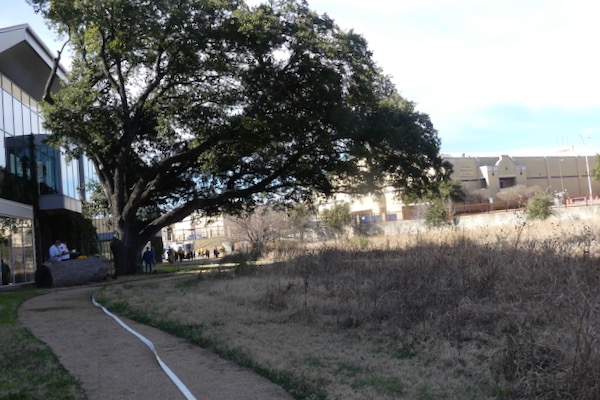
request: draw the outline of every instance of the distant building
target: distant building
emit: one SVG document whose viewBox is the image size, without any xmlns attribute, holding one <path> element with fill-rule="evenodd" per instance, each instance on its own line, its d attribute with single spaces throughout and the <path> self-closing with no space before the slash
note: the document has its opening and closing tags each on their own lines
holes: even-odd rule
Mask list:
<svg viewBox="0 0 600 400">
<path fill-rule="evenodd" d="M 588 174 L 596 165 L 595 156 L 568 155 L 560 156 L 529 156 L 511 157 L 507 155 L 492 157 L 457 157 L 445 156 L 444 159 L 450 162 L 454 169 L 452 178 L 460 182 L 467 192 L 481 190 L 486 193 L 486 201 L 493 201 L 500 190 L 519 185 L 530 187 L 538 187 L 543 191 L 551 195 L 559 195 L 570 198 L 591 199 L 600 195 L 600 182 L 594 181 Z M 341 194 L 322 205 L 320 209 L 330 207 L 337 202 L 345 202 L 350 204 L 351 213 L 357 223 L 395 221 L 418 218 L 416 206 L 403 204 L 392 187 L 387 187 L 381 196 L 364 196 L 357 198 Z"/>
<path fill-rule="evenodd" d="M 517 185 L 537 186 L 549 194 L 565 192 L 570 197 L 590 196 L 590 184 L 593 198 L 600 193 L 600 183 L 588 176 L 588 171 L 592 171 L 596 164 L 595 156 L 577 156 L 569 155 L 561 156 L 511 157 L 507 155 L 502 155 L 498 157 L 446 157 L 445 159 L 453 164 L 454 168 L 453 178 L 461 182 L 466 190 L 481 189 L 488 189 L 491 196 L 495 196 L 500 190 Z"/>
<path fill-rule="evenodd" d="M 481 202 L 494 202 L 498 193 L 503 189 L 519 185 L 530 187 L 537 187 L 546 193 L 572 199 L 585 201 L 600 196 L 600 182 L 594 181 L 588 174 L 596 165 L 595 156 L 568 155 L 560 156 L 527 156 L 511 157 L 507 154 L 494 157 L 460 157 L 444 156 L 454 167 L 452 178 L 462 183 L 466 192 L 482 191 L 485 195 Z M 337 203 L 346 203 L 350 205 L 350 211 L 355 223 L 388 222 L 407 220 L 419 218 L 422 207 L 404 204 L 393 187 L 386 187 L 380 196 L 371 195 L 355 197 L 340 193 L 319 206 L 320 210 L 332 207 Z M 209 218 L 205 217 L 189 216 L 182 221 L 163 229 L 163 239 L 166 246 L 177 247 L 195 240 L 229 237 L 232 229 L 228 224 L 228 219 L 218 216 Z M 590 197 L 590 186 L 593 192 Z"/>
</svg>

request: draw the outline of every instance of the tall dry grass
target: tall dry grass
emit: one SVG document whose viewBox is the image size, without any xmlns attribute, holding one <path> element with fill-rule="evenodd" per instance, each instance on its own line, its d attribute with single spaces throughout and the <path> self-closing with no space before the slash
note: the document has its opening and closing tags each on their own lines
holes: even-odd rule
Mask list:
<svg viewBox="0 0 600 400">
<path fill-rule="evenodd" d="M 572 399 L 600 399 L 599 310 L 600 249 L 598 221 L 557 221 L 533 224 L 517 218 L 513 225 L 495 229 L 420 231 L 392 238 L 358 239 L 309 249 L 288 245 L 273 249 L 269 266 L 246 270 L 242 276 L 200 276 L 178 284 L 165 282 L 148 287 L 134 286 L 107 289 L 102 298 L 109 304 L 126 303 L 125 309 L 144 313 L 155 320 L 168 319 L 199 327 L 205 340 L 216 348 L 233 350 L 261 368 L 293 375 L 310 394 L 335 399 L 441 398 Z"/>
</svg>

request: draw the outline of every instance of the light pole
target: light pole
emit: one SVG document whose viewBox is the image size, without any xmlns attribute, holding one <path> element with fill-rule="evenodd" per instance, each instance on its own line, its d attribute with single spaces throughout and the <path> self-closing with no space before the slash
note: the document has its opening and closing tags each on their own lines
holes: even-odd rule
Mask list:
<svg viewBox="0 0 600 400">
<path fill-rule="evenodd" d="M 561 157 L 559 160 L 559 169 L 561 184 L 562 191 L 562 195 L 564 198 L 564 193 L 565 191 L 563 179 L 562 170 L 562 163 L 563 159 Z"/>
<path fill-rule="evenodd" d="M 591 202 L 593 198 L 592 187 L 590 172 L 589 166 L 589 162 L 587 153 L 586 153 L 585 157 L 588 186 L 589 192 L 589 201 Z M 580 138 L 583 144 L 585 150 L 586 144 L 584 138 L 580 135 L 578 135 Z"/>
</svg>

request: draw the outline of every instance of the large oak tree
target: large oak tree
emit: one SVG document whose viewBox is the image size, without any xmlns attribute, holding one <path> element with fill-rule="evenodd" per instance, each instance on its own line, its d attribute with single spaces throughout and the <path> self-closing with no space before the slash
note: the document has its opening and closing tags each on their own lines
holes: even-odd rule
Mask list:
<svg viewBox="0 0 600 400">
<path fill-rule="evenodd" d="M 86 154 L 96 165 L 99 183 L 107 200 L 115 235 L 111 243 L 117 274 L 134 273 L 141 249 L 161 229 L 199 209 L 208 214 L 235 212 L 266 201 L 289 202 L 313 199 L 315 193 L 327 195 L 337 192 L 371 192 L 390 184 L 406 192 L 425 192 L 450 171 L 439 155 L 439 138 L 429 118 L 400 96 L 388 78 L 376 67 L 365 40 L 359 35 L 339 29 L 330 17 L 312 12 L 304 1 L 286 0 L 250 7 L 240 0 L 29 0 L 55 27 L 70 37 L 73 59 L 68 81 L 59 92 L 48 97 L 43 109 L 46 127 L 54 132 L 52 140 L 76 156 Z"/>
</svg>

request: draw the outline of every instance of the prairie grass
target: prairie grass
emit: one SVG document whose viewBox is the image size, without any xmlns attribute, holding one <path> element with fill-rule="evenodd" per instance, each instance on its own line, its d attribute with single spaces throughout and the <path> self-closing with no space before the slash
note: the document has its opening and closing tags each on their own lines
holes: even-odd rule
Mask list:
<svg viewBox="0 0 600 400">
<path fill-rule="evenodd" d="M 178 334 L 256 370 L 290 390 L 298 398 L 357 399 L 600 399 L 600 356 L 598 346 L 600 331 L 600 246 L 598 239 L 600 220 L 574 220 L 531 223 L 517 218 L 513 225 L 500 228 L 447 229 L 387 237 L 356 239 L 310 247 L 288 245 L 273 249 L 267 264 L 238 274 L 217 272 L 149 283 L 105 287 L 99 299 L 110 308 Z"/>
</svg>

